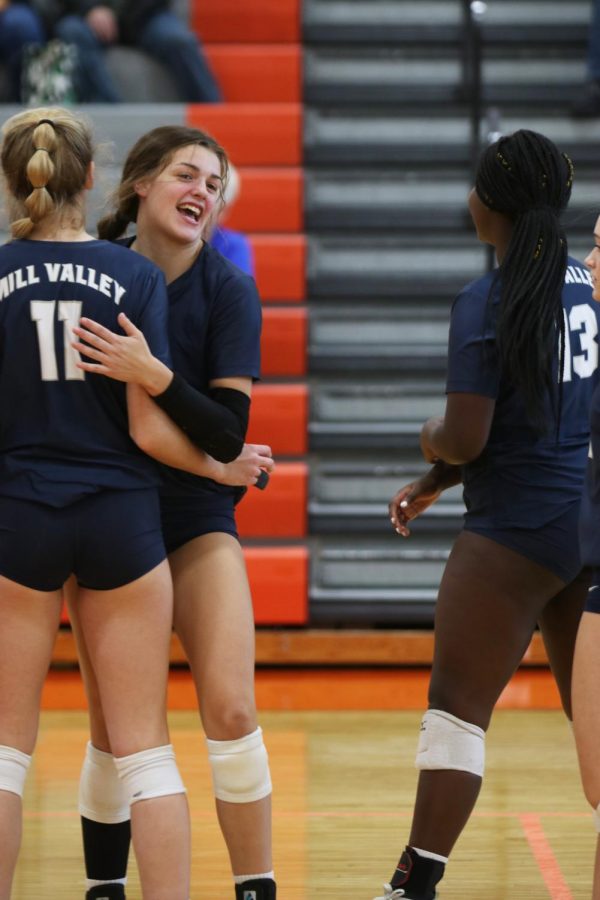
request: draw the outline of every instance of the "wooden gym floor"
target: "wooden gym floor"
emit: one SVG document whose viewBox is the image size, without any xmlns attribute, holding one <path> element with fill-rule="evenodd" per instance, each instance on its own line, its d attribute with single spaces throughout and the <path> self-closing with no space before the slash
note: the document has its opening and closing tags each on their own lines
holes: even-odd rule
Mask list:
<svg viewBox="0 0 600 900">
<path fill-rule="evenodd" d="M 280 900 L 371 900 L 388 879 L 408 833 L 416 776 L 413 764 L 419 720 L 427 685 L 428 669 L 360 669 L 288 671 L 271 668 L 257 672 L 257 695 L 270 758 L 274 785 L 274 845 Z M 546 669 L 521 669 L 503 696 L 489 732 L 487 774 L 476 811 L 456 848 L 440 893 L 440 900 L 589 900 L 595 837 L 591 817 L 582 794 L 570 728 L 557 708 L 557 699 Z M 45 694 L 39 742 L 27 783 L 25 799 L 25 834 L 12 900 L 39 900 L 46 896 L 83 900 L 83 879 L 77 811 L 77 781 L 87 733 L 77 673 L 52 672 Z M 172 738 L 189 795 L 193 824 L 193 900 L 233 900 L 226 855 L 214 815 L 208 768 L 188 673 L 173 672 L 170 696 Z M 128 899 L 140 899 L 139 884 L 132 864 Z"/>
</svg>

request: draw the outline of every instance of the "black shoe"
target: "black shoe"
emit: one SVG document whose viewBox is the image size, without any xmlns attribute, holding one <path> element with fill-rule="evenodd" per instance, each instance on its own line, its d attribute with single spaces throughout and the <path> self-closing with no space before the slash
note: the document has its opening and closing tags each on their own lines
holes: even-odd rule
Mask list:
<svg viewBox="0 0 600 900">
<path fill-rule="evenodd" d="M 94 887 L 87 891 L 85 896 L 85 900 L 126 900 L 125 889 L 124 884 L 111 884 L 107 884 Z"/>
<path fill-rule="evenodd" d="M 420 856 L 412 847 L 407 846 L 399 861 L 389 886 L 391 890 L 391 898 L 400 897 L 405 897 L 409 900 L 435 900 L 436 894 L 436 886 L 443 876 L 446 864 L 428 857 Z"/>
<path fill-rule="evenodd" d="M 276 900 L 276 883 L 272 879 L 266 878 L 252 879 L 235 885 L 236 900 Z"/>
<path fill-rule="evenodd" d="M 596 81 L 591 81 L 585 85 L 578 100 L 573 104 L 570 111 L 572 116 L 576 118 L 589 118 L 600 117 L 600 82 Z"/>
</svg>

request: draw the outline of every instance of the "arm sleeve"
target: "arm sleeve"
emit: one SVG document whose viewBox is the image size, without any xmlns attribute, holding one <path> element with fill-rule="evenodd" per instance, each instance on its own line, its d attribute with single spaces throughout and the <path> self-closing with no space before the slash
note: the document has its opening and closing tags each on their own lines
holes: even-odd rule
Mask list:
<svg viewBox="0 0 600 900">
<path fill-rule="evenodd" d="M 250 398 L 242 392 L 234 389 L 220 387 L 211 389 L 209 397 L 189 385 L 180 375 L 175 374 L 168 388 L 153 399 L 187 435 L 198 446 L 219 461 L 227 463 L 237 458 L 242 450 L 247 429 L 250 405 Z"/>
<path fill-rule="evenodd" d="M 494 331 L 487 297 L 479 292 L 466 289 L 454 301 L 451 314 L 448 348 L 448 366 L 446 388 L 446 393 L 471 393 L 497 399 L 500 382 L 500 372 Z"/>
</svg>

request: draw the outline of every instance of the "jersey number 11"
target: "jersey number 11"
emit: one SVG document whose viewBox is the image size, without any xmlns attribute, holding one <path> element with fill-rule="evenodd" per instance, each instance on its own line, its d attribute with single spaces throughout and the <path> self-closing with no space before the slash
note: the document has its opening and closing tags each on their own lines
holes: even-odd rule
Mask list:
<svg viewBox="0 0 600 900">
<path fill-rule="evenodd" d="M 55 342 L 55 313 L 57 301 L 43 301 L 35 300 L 30 302 L 31 318 L 36 326 L 40 357 L 41 377 L 43 381 L 55 381 L 59 379 Z M 76 364 L 80 359 L 78 352 L 71 347 L 72 336 L 72 328 L 78 324 L 81 314 L 82 301 L 58 301 L 58 320 L 63 322 L 64 376 L 66 380 L 84 380 L 85 374 L 83 370 L 77 368 Z"/>
</svg>

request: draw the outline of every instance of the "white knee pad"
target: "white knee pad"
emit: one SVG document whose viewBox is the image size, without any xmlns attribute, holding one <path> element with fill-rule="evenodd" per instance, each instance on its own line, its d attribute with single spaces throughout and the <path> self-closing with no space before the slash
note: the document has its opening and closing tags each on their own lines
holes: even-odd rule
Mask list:
<svg viewBox="0 0 600 900">
<path fill-rule="evenodd" d="M 32 757 L 16 749 L 4 745 L 0 745 L 0 790 L 10 792 L 22 797 L 26 775 Z"/>
<path fill-rule="evenodd" d="M 119 777 L 112 754 L 101 751 L 88 742 L 84 761 L 80 777 L 79 792 L 79 813 L 86 818 L 98 823 L 114 824 L 126 821 L 130 818 L 129 804 L 124 786 Z"/>
<path fill-rule="evenodd" d="M 217 741 L 206 738 L 215 796 L 221 800 L 233 803 L 246 803 L 261 799 L 269 795 L 272 789 L 267 753 L 262 736 L 262 730 L 259 726 L 254 732 L 239 739 L 226 741 Z"/>
<path fill-rule="evenodd" d="M 430 709 L 425 714 L 422 721 L 416 760 L 416 768 L 423 770 L 461 770 L 483 777 L 485 760 L 485 733 L 480 727 L 466 722 L 444 711 Z"/>
<path fill-rule="evenodd" d="M 115 758 L 114 762 L 125 789 L 130 806 L 139 801 L 182 793 L 186 791 L 178 770 L 172 745 L 164 745 L 135 753 L 125 757 Z"/>
</svg>

